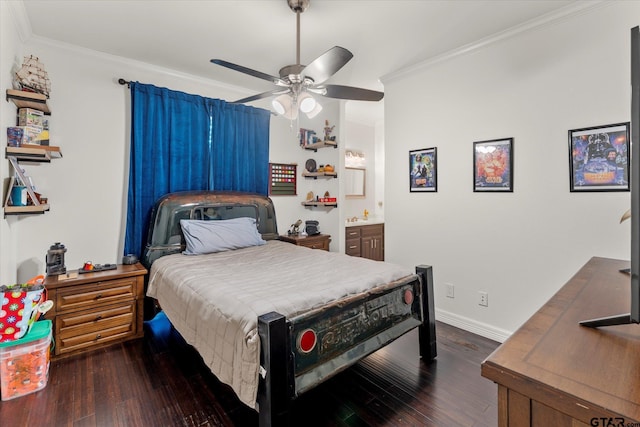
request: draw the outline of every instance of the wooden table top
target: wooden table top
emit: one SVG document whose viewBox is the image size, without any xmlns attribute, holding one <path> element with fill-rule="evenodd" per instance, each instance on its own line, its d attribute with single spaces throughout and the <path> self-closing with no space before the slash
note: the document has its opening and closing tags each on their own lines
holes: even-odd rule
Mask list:
<svg viewBox="0 0 640 427">
<path fill-rule="evenodd" d="M 630 306 L 630 276 L 618 271 L 629 266 L 630 262 L 594 257 L 530 319 L 482 363 L 482 375 L 498 383 L 579 419 L 588 420 L 596 414 L 619 414 L 628 422 L 640 420 L 640 325 L 635 324 L 595 328 L 580 327 L 579 322 L 584 320 L 628 313 Z"/>
</svg>

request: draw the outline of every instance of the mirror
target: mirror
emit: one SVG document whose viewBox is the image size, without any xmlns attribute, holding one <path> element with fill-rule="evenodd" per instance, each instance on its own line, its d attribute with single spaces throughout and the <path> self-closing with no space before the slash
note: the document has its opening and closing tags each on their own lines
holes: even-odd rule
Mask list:
<svg viewBox="0 0 640 427">
<path fill-rule="evenodd" d="M 346 198 L 365 198 L 365 179 L 366 169 L 360 168 L 345 168 L 345 176 L 344 180 L 345 184 L 345 194 Z"/>
</svg>

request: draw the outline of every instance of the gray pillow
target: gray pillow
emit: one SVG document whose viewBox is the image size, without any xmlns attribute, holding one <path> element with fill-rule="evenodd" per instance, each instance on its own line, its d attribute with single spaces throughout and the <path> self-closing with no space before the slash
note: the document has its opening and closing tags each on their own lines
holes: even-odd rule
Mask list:
<svg viewBox="0 0 640 427">
<path fill-rule="evenodd" d="M 180 224 L 185 238 L 186 248 L 183 254 L 190 255 L 197 255 L 231 250 L 243 248 L 251 246 L 264 245 L 266 242 L 258 232 L 255 218 L 242 217 L 226 220 L 180 220 Z"/>
</svg>

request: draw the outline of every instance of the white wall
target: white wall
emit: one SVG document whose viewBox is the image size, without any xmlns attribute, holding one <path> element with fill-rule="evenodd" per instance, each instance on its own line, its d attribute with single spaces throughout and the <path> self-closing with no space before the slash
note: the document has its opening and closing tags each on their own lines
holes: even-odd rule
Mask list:
<svg viewBox="0 0 640 427">
<path fill-rule="evenodd" d="M 609 2 L 594 8 L 500 40 L 451 58 L 428 63 L 409 74 L 385 77 L 385 129 L 386 151 L 386 259 L 411 266 L 422 263 L 434 266 L 437 318 L 501 341 L 522 324 L 592 256 L 630 259 L 629 223 L 618 224 L 622 213 L 629 208 L 629 192 L 569 193 L 568 130 L 630 120 L 630 28 L 640 24 L 640 2 Z M 509 194 L 473 193 L 472 142 L 505 137 L 514 137 L 514 192 Z M 438 193 L 410 193 L 407 187 L 408 150 L 434 146 L 438 148 Z M 478 291 L 489 292 L 489 307 L 477 305 Z M 455 299 L 444 297 L 446 283 L 455 285 Z"/>
<path fill-rule="evenodd" d="M 25 52 L 38 56 L 45 65 L 52 83 L 49 105 L 52 111 L 51 122 L 51 144 L 60 146 L 64 157 L 47 164 L 26 167 L 40 192 L 49 198 L 51 210 L 43 215 L 18 217 L 12 231 L 17 237 L 16 251 L 18 279 L 23 280 L 36 273 L 45 272 L 44 255 L 51 244 L 60 241 L 67 247 L 66 266 L 70 269 L 79 267 L 86 259 L 98 263 L 119 263 L 123 249 L 123 234 L 125 226 L 129 138 L 129 94 L 127 88 L 116 83 L 119 77 L 211 97 L 223 97 L 231 92 L 201 81 L 170 75 L 167 71 L 73 47 L 54 44 L 44 40 L 30 40 L 24 47 Z M 153 167 L 153 159 L 149 159 L 149 167 Z"/>
<path fill-rule="evenodd" d="M 375 142 L 375 163 L 373 167 L 374 171 L 375 189 L 375 216 L 384 217 L 385 207 L 384 203 L 385 185 L 385 155 L 384 122 L 377 122 L 374 128 Z"/>
<path fill-rule="evenodd" d="M 21 44 L 18 31 L 15 25 L 13 16 L 6 2 L 0 2 L 0 88 L 11 88 L 11 81 L 12 77 L 11 68 L 15 58 L 21 56 Z M 15 239 L 12 231 L 15 221 L 10 220 L 0 221 L 0 275 L 3 280 L 0 284 L 10 284 L 16 282 L 15 266 Z M 2 130 L 2 145 L 6 147 L 6 127 L 15 125 L 15 109 L 12 104 L 5 102 L 0 102 L 0 126 Z M 0 175 L 3 179 L 3 197 L 5 187 L 8 186 L 9 166 L 8 161 L 0 161 Z"/>
<path fill-rule="evenodd" d="M 341 119 L 341 110 L 339 102 L 324 99 L 320 101 L 323 107 L 322 112 L 315 118 L 311 120 L 304 116 L 293 122 L 283 118 L 275 118 L 271 120 L 270 162 L 279 163 L 296 163 L 298 175 L 297 196 L 271 196 L 276 210 L 279 232 L 284 235 L 292 224 L 300 219 L 304 222 L 308 220 L 317 220 L 319 224 L 319 229 L 322 233 L 331 235 L 330 251 L 339 251 L 342 232 L 339 209 L 319 207 L 315 208 L 304 208 L 301 204 L 306 198 L 307 193 L 311 191 L 316 195 L 323 196 L 327 190 L 331 196 L 338 198 L 338 208 L 343 204 L 340 198 L 340 184 L 339 179 L 330 179 L 320 178 L 316 180 L 300 176 L 305 169 L 305 164 L 308 159 L 314 159 L 317 166 L 328 164 L 334 165 L 339 170 L 341 148 L 344 142 L 344 128 L 340 125 Z M 322 148 L 316 152 L 299 148 L 298 129 L 302 128 L 314 130 L 318 136 L 322 137 L 326 119 L 330 126 L 336 125 L 333 133 L 337 138 L 339 148 Z"/>
<path fill-rule="evenodd" d="M 49 199 L 51 210 L 43 215 L 7 217 L 0 225 L 1 284 L 22 281 L 46 271 L 45 254 L 53 242 L 62 242 L 67 248 L 65 263 L 68 269 L 79 268 L 87 259 L 97 263 L 116 263 L 122 258 L 125 225 L 129 142 L 129 90 L 117 83 L 118 77 L 204 96 L 231 100 L 246 96 L 246 92 L 234 87 L 157 67 L 43 39 L 26 37 L 22 42 L 5 2 L 0 2 L 2 15 L 2 62 L 0 69 L 2 91 L 11 86 L 11 66 L 22 61 L 21 54 L 40 56 L 53 84 L 49 104 L 51 111 L 51 144 L 60 146 L 64 157 L 47 164 L 26 167 L 38 190 Z M 314 183 L 300 179 L 299 198 L 275 198 L 279 231 L 283 234 L 296 219 L 318 219 L 323 232 L 335 235 L 332 251 L 338 249 L 342 230 L 338 210 L 312 210 L 303 208 L 301 202 L 309 189 L 322 194 L 328 190 L 337 196 L 339 191 L 337 180 Z M 318 163 L 338 163 L 339 149 L 325 149 L 315 153 L 304 151 L 298 145 L 295 124 L 292 132 L 288 120 L 272 116 L 270 138 L 270 161 L 303 164 L 308 157 L 316 157 Z M 311 124 L 301 120 L 299 127 L 312 127 L 321 133 L 325 118 L 337 126 L 335 130 L 340 135 L 341 106 L 339 102 L 323 102 L 324 110 Z M 10 103 L 2 103 L 2 129 L 15 124 L 15 106 Z M 10 174 L 8 162 L 0 162 L 3 179 Z M 6 145 L 6 132 L 2 131 L 2 144 Z M 149 159 L 149 167 L 153 167 L 153 159 Z"/>
<path fill-rule="evenodd" d="M 365 169 L 365 197 L 345 199 L 344 204 L 344 213 L 347 218 L 355 216 L 362 217 L 365 209 L 367 209 L 372 217 L 377 214 L 376 209 L 376 167 L 377 160 L 375 127 L 370 126 L 359 123 L 350 122 L 346 124 L 347 134 L 345 145 L 345 150 L 341 151 L 344 157 L 344 151 L 348 149 L 364 153 L 366 162 Z"/>
</svg>

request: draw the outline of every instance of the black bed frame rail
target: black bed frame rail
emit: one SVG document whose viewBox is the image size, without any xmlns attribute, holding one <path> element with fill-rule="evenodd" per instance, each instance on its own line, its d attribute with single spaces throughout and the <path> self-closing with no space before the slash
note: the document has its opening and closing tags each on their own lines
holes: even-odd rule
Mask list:
<svg viewBox="0 0 640 427">
<path fill-rule="evenodd" d="M 258 318 L 258 331 L 261 343 L 261 354 L 260 358 L 261 374 L 257 399 L 259 414 L 259 423 L 260 427 L 290 426 L 289 408 L 292 401 L 296 396 L 294 372 L 294 357 L 291 351 L 290 323 L 285 316 L 275 312 L 264 314 Z M 420 265 L 416 267 L 416 274 L 420 277 L 421 287 L 420 297 L 422 301 L 422 322 L 419 326 L 419 346 L 421 359 L 427 362 L 433 361 L 437 355 L 436 342 L 434 296 L 432 266 Z"/>
</svg>

